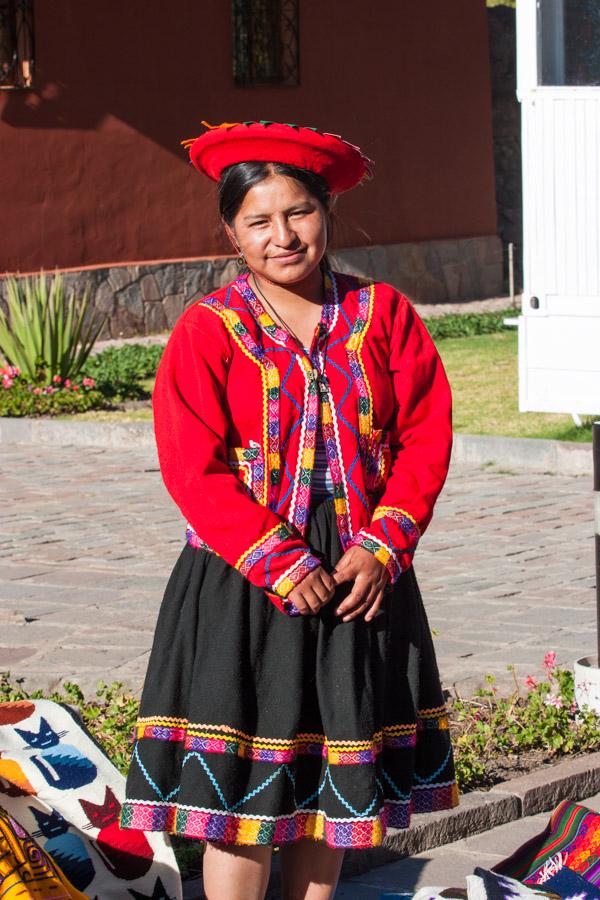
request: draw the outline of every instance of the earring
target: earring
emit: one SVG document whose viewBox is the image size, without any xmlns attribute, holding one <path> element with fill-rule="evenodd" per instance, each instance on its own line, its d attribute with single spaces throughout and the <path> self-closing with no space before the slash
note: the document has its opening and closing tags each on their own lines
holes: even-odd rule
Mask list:
<svg viewBox="0 0 600 900">
<path fill-rule="evenodd" d="M 247 265 L 246 260 L 242 251 L 240 250 L 236 261 L 239 269 L 245 268 Z"/>
</svg>

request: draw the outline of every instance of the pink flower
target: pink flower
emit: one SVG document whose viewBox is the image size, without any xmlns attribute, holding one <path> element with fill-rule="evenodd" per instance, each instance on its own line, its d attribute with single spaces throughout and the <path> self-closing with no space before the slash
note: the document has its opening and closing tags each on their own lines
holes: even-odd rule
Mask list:
<svg viewBox="0 0 600 900">
<path fill-rule="evenodd" d="M 537 679 L 532 675 L 528 675 L 524 682 L 525 686 L 530 690 L 534 689 L 538 684 Z"/>
<path fill-rule="evenodd" d="M 71 382 L 68 378 L 64 380 L 64 387 L 68 388 L 71 386 Z"/>
<path fill-rule="evenodd" d="M 53 383 L 57 384 L 61 382 L 61 377 L 57 374 L 55 375 L 54 375 L 52 380 L 53 382 Z"/>
<path fill-rule="evenodd" d="M 82 382 L 84 387 L 93 387 L 95 383 L 94 379 L 89 377 L 84 377 Z"/>
<path fill-rule="evenodd" d="M 13 380 L 9 377 L 7 375 L 3 375 L 3 388 L 7 389 L 11 388 L 13 384 Z"/>
<path fill-rule="evenodd" d="M 42 389 L 39 387 L 37 387 L 33 389 L 33 393 L 37 395 L 41 394 L 42 393 Z"/>
<path fill-rule="evenodd" d="M 553 651 L 546 653 L 543 660 L 543 664 L 548 673 L 552 672 L 556 667 L 557 664 L 556 659 L 556 652 Z"/>
<path fill-rule="evenodd" d="M 559 696 L 551 695 L 546 698 L 546 704 L 553 707 L 558 708 L 562 708 L 563 704 L 562 700 Z"/>
<path fill-rule="evenodd" d="M 47 386 L 45 390 L 45 393 L 49 395 L 56 393 L 57 389 L 51 386 Z"/>
</svg>

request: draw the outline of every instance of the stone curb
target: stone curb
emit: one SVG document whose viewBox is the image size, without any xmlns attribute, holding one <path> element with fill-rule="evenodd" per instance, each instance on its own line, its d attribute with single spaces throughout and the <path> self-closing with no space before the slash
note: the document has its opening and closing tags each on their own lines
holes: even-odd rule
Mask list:
<svg viewBox="0 0 600 900">
<path fill-rule="evenodd" d="M 111 422 L 77 421 L 36 418 L 14 418 L 0 417 L 0 444 L 49 444 L 56 448 L 61 446 L 89 446 L 119 448 L 144 448 L 155 449 L 154 434 L 152 422 Z"/>
<path fill-rule="evenodd" d="M 555 440 L 455 434 L 452 458 L 453 462 L 495 466 L 508 469 L 567 475 L 590 475 L 592 471 L 592 443 L 580 443 Z"/>
<path fill-rule="evenodd" d="M 475 791 L 462 795 L 459 807 L 436 814 L 413 814 L 410 829 L 394 831 L 388 835 L 382 847 L 365 850 L 347 852 L 343 869 L 343 878 L 365 873 L 370 869 L 450 843 L 491 829 L 497 826 L 545 811 L 552 811 L 561 800 L 580 800 L 600 792 L 600 752 L 567 760 L 515 779 L 500 783 L 488 792 Z"/>
<path fill-rule="evenodd" d="M 592 470 L 592 445 L 550 440 L 456 434 L 454 438 L 452 462 L 492 466 L 515 471 L 531 471 L 567 475 L 589 475 Z M 25 418 L 0 418 L 0 444 L 50 444 L 54 446 L 91 446 L 117 448 L 148 448 L 154 451 L 154 436 L 152 422 L 104 422 Z"/>
</svg>

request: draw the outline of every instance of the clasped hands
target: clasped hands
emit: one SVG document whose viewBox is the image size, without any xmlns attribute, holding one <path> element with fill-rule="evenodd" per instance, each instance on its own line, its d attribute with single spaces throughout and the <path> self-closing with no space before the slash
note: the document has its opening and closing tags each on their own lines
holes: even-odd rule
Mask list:
<svg viewBox="0 0 600 900">
<path fill-rule="evenodd" d="M 316 615 L 323 606 L 330 602 L 338 585 L 352 580 L 353 584 L 351 592 L 339 605 L 336 610 L 336 615 L 340 617 L 342 622 L 348 622 L 365 612 L 365 621 L 370 621 L 378 612 L 390 574 L 383 564 L 367 550 L 357 546 L 352 546 L 344 553 L 331 574 L 321 566 L 308 573 L 287 597 L 302 615 Z"/>
</svg>

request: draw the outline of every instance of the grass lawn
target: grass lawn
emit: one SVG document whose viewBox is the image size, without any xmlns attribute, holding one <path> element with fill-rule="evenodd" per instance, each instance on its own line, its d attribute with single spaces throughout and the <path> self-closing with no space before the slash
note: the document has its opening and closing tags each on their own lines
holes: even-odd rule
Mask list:
<svg viewBox="0 0 600 900">
<path fill-rule="evenodd" d="M 569 415 L 518 412 L 517 331 L 512 329 L 502 332 L 465 338 L 449 338 L 437 341 L 437 346 L 444 363 L 453 392 L 454 402 L 454 430 L 459 433 L 583 441 L 591 441 L 591 423 L 577 429 Z"/>
</svg>

